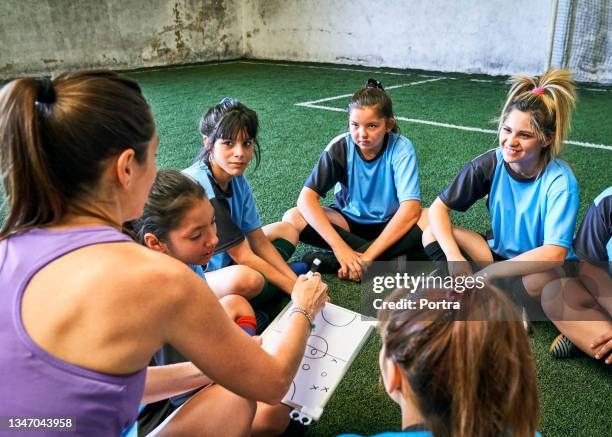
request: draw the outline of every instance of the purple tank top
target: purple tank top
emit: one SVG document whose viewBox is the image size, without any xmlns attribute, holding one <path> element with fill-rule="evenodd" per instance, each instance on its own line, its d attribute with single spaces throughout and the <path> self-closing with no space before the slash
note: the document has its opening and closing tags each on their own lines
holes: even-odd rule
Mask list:
<svg viewBox="0 0 612 437">
<path fill-rule="evenodd" d="M 0 242 L 0 416 L 43 417 L 56 418 L 71 417 L 75 422 L 76 434 L 86 436 L 98 436 L 118 435 L 135 420 L 144 388 L 146 369 L 127 375 L 112 375 L 91 370 L 63 361 L 51 355 L 36 345 L 26 332 L 21 317 L 21 305 L 24 289 L 36 272 L 54 260 L 76 249 L 95 244 L 115 242 L 131 241 L 129 237 L 110 227 L 88 227 L 57 231 L 36 229 L 18 234 Z M 65 437 L 69 433 L 43 429 L 45 435 L 56 435 Z M 7 431 L 6 424 L 1 424 L 0 435 Z"/>
</svg>

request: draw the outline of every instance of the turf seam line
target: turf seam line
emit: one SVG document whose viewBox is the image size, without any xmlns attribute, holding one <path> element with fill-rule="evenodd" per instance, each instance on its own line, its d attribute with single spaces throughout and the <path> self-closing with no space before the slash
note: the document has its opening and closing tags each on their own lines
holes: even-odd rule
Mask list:
<svg viewBox="0 0 612 437">
<path fill-rule="evenodd" d="M 345 67 L 338 67 L 318 66 L 308 65 L 290 64 L 269 62 L 247 61 L 236 61 L 239 63 L 259 65 L 268 65 L 284 67 L 302 68 L 313 69 L 319 69 L 341 71 L 346 71 L 383 74 L 399 76 L 413 76 L 416 74 L 410 73 L 390 72 L 381 70 L 361 69 Z M 439 76 L 429 75 L 423 74 L 417 74 L 417 76 L 422 77 L 430 77 L 428 78 L 441 77 Z"/>
<path fill-rule="evenodd" d="M 140 74 L 158 71 L 166 71 L 188 69 L 209 67 L 212 66 L 226 65 L 239 63 L 242 61 L 234 60 L 227 60 L 229 61 L 224 61 L 212 63 L 199 64 L 191 65 L 182 65 L 171 67 L 166 67 L 152 68 L 143 70 L 135 71 L 128 71 L 125 73 L 129 75 L 136 74 Z"/>
</svg>

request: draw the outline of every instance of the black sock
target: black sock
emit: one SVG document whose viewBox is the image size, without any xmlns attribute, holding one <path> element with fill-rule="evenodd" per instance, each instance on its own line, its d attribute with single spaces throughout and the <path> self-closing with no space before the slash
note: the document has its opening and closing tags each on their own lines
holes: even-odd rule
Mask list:
<svg viewBox="0 0 612 437">
<path fill-rule="evenodd" d="M 325 249 L 331 249 L 327 243 L 317 232 L 317 231 L 308 224 L 302 231 L 299 236 L 299 240 L 304 243 L 317 247 Z"/>
<path fill-rule="evenodd" d="M 316 230 L 309 225 L 307 225 L 300 234 L 300 241 L 307 244 L 317 247 L 331 250 L 330 246 L 327 243 L 316 231 Z M 354 250 L 356 250 L 364 245 L 368 243 L 368 241 L 348 231 L 337 225 L 332 224 L 332 226 L 347 245 Z"/>
<path fill-rule="evenodd" d="M 540 301 L 540 297 L 531 297 L 525 288 L 522 277 L 507 277 L 505 283 L 509 289 L 507 291 L 515 302 L 525 308 L 529 321 L 537 321 L 548 320 L 548 319 L 543 310 Z"/>
<path fill-rule="evenodd" d="M 406 255 L 409 260 L 422 260 L 426 259 L 422 244 L 422 230 L 415 224 L 411 229 L 404 234 L 400 239 L 381 254 L 377 259 L 381 261 L 389 260 L 401 256 Z M 369 242 L 356 251 L 363 253 L 374 242 Z"/>
<path fill-rule="evenodd" d="M 435 262 L 442 262 L 440 261 L 446 262 L 447 260 L 446 256 L 438 242 L 436 240 L 424 247 L 424 252 L 429 258 L 431 260 Z"/>
<path fill-rule="evenodd" d="M 332 224 L 333 227 L 346 244 L 354 250 L 359 251 L 358 249 L 371 242 L 348 231 L 337 225 Z"/>
<path fill-rule="evenodd" d="M 294 253 L 296 248 L 291 242 L 282 238 L 278 238 L 272 241 L 273 245 L 285 261 L 288 261 Z"/>
</svg>

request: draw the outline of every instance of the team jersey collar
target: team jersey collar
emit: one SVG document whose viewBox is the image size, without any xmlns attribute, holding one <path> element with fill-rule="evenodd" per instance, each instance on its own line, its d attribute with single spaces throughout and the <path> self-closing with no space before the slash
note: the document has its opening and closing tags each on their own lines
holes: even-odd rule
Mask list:
<svg viewBox="0 0 612 437">
<path fill-rule="evenodd" d="M 528 178 L 525 177 L 514 171 L 507 162 L 503 161 L 504 168 L 505 168 L 508 173 L 512 178 L 518 182 L 524 183 L 528 183 L 532 182 L 536 180 L 544 173 L 545 167 L 540 170 L 535 176 Z"/>
<path fill-rule="evenodd" d="M 227 190 L 223 190 L 223 189 L 215 178 L 214 176 L 209 162 L 202 161 L 203 166 L 210 180 L 215 186 L 216 188 L 224 197 L 229 198 L 233 196 L 233 180 L 230 180 Z"/>
<path fill-rule="evenodd" d="M 369 163 L 373 162 L 380 158 L 384 153 L 388 145 L 390 137 L 390 133 L 386 133 L 384 138 L 382 147 L 381 148 L 378 153 L 374 157 L 370 159 L 366 159 L 361 152 L 360 148 L 357 146 L 351 138 L 351 142 L 357 153 L 362 160 Z M 350 139 L 350 134 L 349 137 Z"/>
</svg>

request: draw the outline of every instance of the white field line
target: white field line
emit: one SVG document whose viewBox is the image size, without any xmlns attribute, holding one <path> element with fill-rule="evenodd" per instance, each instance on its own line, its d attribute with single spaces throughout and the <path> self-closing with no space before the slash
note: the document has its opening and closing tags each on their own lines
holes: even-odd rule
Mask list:
<svg viewBox="0 0 612 437">
<path fill-rule="evenodd" d="M 354 93 L 347 94 L 341 95 L 310 101 L 298 103 L 294 104 L 297 106 L 314 107 L 314 104 L 335 100 L 352 96 Z M 438 81 L 447 78 L 443 77 L 437 77 L 437 78 L 401 84 L 385 87 L 386 90 L 394 89 L 409 86 L 417 85 L 425 83 Z M 327 108 L 326 106 L 322 108 Z"/>
<path fill-rule="evenodd" d="M 497 135 L 497 130 L 472 127 L 438 122 L 427 120 L 416 119 L 396 116 L 396 119 L 412 123 L 428 125 L 465 131 L 492 134 Z M 329 101 L 351 96 L 353 94 L 344 95 L 321 99 L 309 102 L 296 103 L 295 106 L 338 112 L 346 112 L 346 109 L 319 105 L 317 103 Z M 602 149 L 612 151 L 612 146 L 601 144 L 597 144 L 569 140 L 564 142 L 567 144 L 590 148 Z M 411 84 L 404 84 L 401 86 L 406 86 Z M 411 83 L 413 86 L 417 82 Z M 390 89 L 391 87 L 386 88 Z"/>
<path fill-rule="evenodd" d="M 337 67 L 315 66 L 252 61 L 236 60 L 230 60 L 214 63 L 159 68 L 130 72 L 127 74 L 139 74 L 154 71 L 162 71 L 188 69 L 241 63 L 243 64 L 272 65 L 276 66 L 334 70 L 339 71 L 348 71 L 367 72 L 400 76 L 412 76 L 412 74 L 406 73 L 389 72 L 377 70 L 371 70 Z M 475 132 L 497 134 L 497 130 L 485 129 L 456 125 L 425 120 L 413 119 L 398 116 L 397 119 L 408 122 Z M 328 107 L 315 104 L 349 97 L 353 94 L 346 94 L 307 102 L 295 103 L 296 106 L 339 112 L 346 112 L 346 110 L 341 108 Z M 391 86 L 384 88 L 388 90 L 446 79 L 457 79 L 453 77 L 443 77 L 430 75 L 418 74 L 417 77 L 425 77 L 433 79 Z M 564 143 L 584 147 L 608 150 L 612 150 L 612 146 L 585 142 L 571 141 L 571 140 Z M 609 90 L 593 88 L 583 88 L 586 90 L 604 92 Z M 489 80 L 470 79 L 475 82 L 494 82 Z"/>
</svg>

